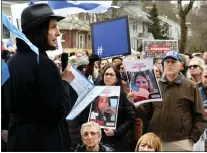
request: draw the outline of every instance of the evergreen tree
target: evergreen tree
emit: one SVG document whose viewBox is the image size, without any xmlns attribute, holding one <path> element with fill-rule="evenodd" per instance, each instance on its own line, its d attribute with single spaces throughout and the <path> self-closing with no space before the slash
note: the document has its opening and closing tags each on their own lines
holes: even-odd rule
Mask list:
<svg viewBox="0 0 207 153">
<path fill-rule="evenodd" d="M 161 24 L 161 22 L 159 18 L 157 17 L 159 16 L 158 11 L 156 7 L 156 4 L 154 3 L 152 8 L 149 14 L 150 14 L 149 19 L 151 19 L 153 23 L 150 25 L 149 26 L 149 33 L 150 31 L 153 35 L 155 39 L 168 39 L 167 36 L 167 34 L 166 34 L 168 30 L 169 27 L 168 24 L 164 23 L 165 24 Z"/>
</svg>

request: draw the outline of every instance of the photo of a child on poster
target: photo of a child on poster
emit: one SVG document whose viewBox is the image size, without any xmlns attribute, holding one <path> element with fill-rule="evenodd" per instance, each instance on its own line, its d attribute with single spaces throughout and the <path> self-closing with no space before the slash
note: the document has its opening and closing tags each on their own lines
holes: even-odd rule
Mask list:
<svg viewBox="0 0 207 153">
<path fill-rule="evenodd" d="M 160 92 L 159 86 L 156 79 L 153 68 L 153 59 L 141 59 L 143 60 L 124 61 L 124 64 L 126 68 L 128 80 L 129 80 L 129 85 L 131 92 L 135 92 L 135 93 L 137 96 L 136 100 L 135 98 L 134 101 L 135 105 L 140 105 L 138 104 L 149 102 L 162 101 L 162 96 Z"/>
<path fill-rule="evenodd" d="M 87 120 L 92 121 L 97 123 L 102 127 L 100 128 L 109 127 L 113 129 L 117 128 L 116 127 L 116 124 L 118 109 L 119 100 L 120 86 L 119 88 L 115 89 L 114 87 L 116 86 L 107 86 L 101 94 L 95 98 L 91 105 L 90 113 L 89 115 L 89 119 Z M 118 89 L 119 92 L 117 92 L 117 89 Z"/>
</svg>

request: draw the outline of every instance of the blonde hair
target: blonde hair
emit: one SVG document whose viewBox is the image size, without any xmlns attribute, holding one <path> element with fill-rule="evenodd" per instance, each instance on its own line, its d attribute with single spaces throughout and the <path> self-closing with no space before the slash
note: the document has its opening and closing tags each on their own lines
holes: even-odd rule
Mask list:
<svg viewBox="0 0 207 153">
<path fill-rule="evenodd" d="M 155 150 L 155 152 L 161 152 L 162 150 L 161 142 L 159 137 L 153 133 L 148 133 L 144 135 L 138 140 L 135 150 L 135 152 L 139 152 L 139 148 L 140 144 L 146 144 L 154 148 Z"/>
<path fill-rule="evenodd" d="M 194 57 L 188 62 L 191 63 L 193 61 L 197 61 L 199 66 L 200 66 L 202 70 L 203 69 L 205 68 L 205 63 L 204 59 L 203 59 L 199 57 Z"/>
<path fill-rule="evenodd" d="M 205 67 L 205 63 L 204 59 L 203 59 L 199 57 L 194 57 L 189 61 L 189 65 L 192 61 L 197 61 L 198 63 L 198 65 L 201 69 L 202 72 Z M 190 73 L 188 69 L 186 76 L 188 77 L 186 78 L 192 78 L 191 74 Z"/>
</svg>

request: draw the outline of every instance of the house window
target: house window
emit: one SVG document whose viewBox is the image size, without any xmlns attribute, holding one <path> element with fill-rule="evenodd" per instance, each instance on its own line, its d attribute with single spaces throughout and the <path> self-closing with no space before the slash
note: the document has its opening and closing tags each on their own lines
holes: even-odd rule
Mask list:
<svg viewBox="0 0 207 153">
<path fill-rule="evenodd" d="M 135 50 L 136 50 L 136 44 L 137 46 L 136 41 L 135 39 L 134 39 L 132 39 L 132 49 Z"/>
<path fill-rule="evenodd" d="M 65 34 L 63 32 L 61 35 L 61 42 L 65 42 Z"/>
<path fill-rule="evenodd" d="M 5 27 L 3 23 L 2 26 L 3 24 L 3 39 L 10 39 L 10 32 L 6 27 L 6 25 Z M 12 23 L 11 18 L 9 15 L 8 18 Z"/>
<path fill-rule="evenodd" d="M 140 22 L 138 22 L 138 32 L 141 33 L 142 33 L 142 23 Z"/>
<path fill-rule="evenodd" d="M 83 34 L 79 34 L 79 49 L 83 49 L 85 46 L 85 35 Z"/>
<path fill-rule="evenodd" d="M 144 34 L 145 30 L 145 23 L 143 23 L 143 30 L 142 30 Z"/>
<path fill-rule="evenodd" d="M 133 22 L 133 31 L 137 30 L 136 29 L 136 24 L 137 23 Z"/>
<path fill-rule="evenodd" d="M 88 39 L 88 48 L 91 49 L 91 36 L 89 34 Z"/>
<path fill-rule="evenodd" d="M 139 47 L 139 41 L 138 40 L 136 41 L 137 45 L 137 50 L 135 51 L 138 51 Z"/>
<path fill-rule="evenodd" d="M 3 24 L 3 39 L 9 39 L 10 37 L 10 32 Z"/>
<path fill-rule="evenodd" d="M 17 26 L 20 31 L 22 30 L 21 27 L 21 20 L 20 19 L 16 19 Z"/>
<path fill-rule="evenodd" d="M 79 20 L 84 21 L 84 13 L 80 13 L 78 14 Z"/>
</svg>

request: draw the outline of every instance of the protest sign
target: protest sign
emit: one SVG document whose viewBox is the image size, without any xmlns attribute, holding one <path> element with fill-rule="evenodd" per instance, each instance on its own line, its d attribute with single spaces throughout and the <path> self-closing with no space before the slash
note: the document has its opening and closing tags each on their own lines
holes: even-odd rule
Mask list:
<svg viewBox="0 0 207 153">
<path fill-rule="evenodd" d="M 78 70 L 72 66 L 71 65 L 71 69 L 75 77 L 71 83 L 70 84 L 77 93 L 78 94 L 78 98 L 75 103 L 71 111 L 67 117 L 65 118 L 68 120 L 72 120 L 82 112 L 97 96 L 104 90 L 105 86 L 96 86 L 92 83 Z"/>
<path fill-rule="evenodd" d="M 76 102 L 75 106 L 74 106 L 69 114 L 66 118 L 68 120 L 72 120 L 80 114 L 94 99 L 104 90 L 105 86 L 94 86 L 92 89 L 88 90 L 86 90 L 86 92 L 85 96 L 82 95 L 81 99 L 80 96 Z"/>
<path fill-rule="evenodd" d="M 129 81 L 129 85 L 131 92 L 136 92 L 134 93 L 138 96 L 137 97 L 134 101 L 135 105 L 137 105 L 148 102 L 162 101 L 162 97 L 157 80 L 155 77 L 154 71 L 153 68 L 153 59 L 143 59 L 141 60 L 125 60 L 123 63 L 127 72 L 127 76 Z"/>
<path fill-rule="evenodd" d="M 158 58 L 163 58 L 167 52 L 172 51 L 178 51 L 178 41 L 176 40 L 143 40 L 143 51 L 145 51 L 145 57 Z"/>
<path fill-rule="evenodd" d="M 97 55 L 101 58 L 123 55 L 130 55 L 131 53 L 130 40 L 129 34 L 128 17 L 124 16 L 126 17 L 122 17 L 115 19 L 111 20 L 102 22 L 98 22 L 91 24 L 92 46 L 92 52 Z"/>
<path fill-rule="evenodd" d="M 91 105 L 88 121 L 90 121 L 98 123 L 101 127 L 101 128 L 108 127 L 114 129 L 116 129 L 116 125 L 117 119 L 119 102 L 120 92 L 120 86 L 106 86 L 105 88 L 93 101 Z"/>
</svg>

